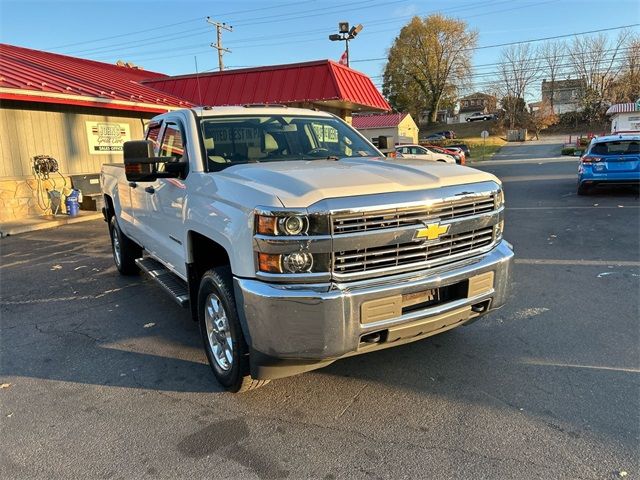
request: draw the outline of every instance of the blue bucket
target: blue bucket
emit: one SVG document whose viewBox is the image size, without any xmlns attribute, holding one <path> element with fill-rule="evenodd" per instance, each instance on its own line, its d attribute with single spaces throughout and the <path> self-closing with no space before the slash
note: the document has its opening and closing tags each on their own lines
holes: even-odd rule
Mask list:
<svg viewBox="0 0 640 480">
<path fill-rule="evenodd" d="M 77 216 L 79 212 L 79 204 L 78 200 L 79 190 L 72 190 L 70 194 L 66 197 L 65 204 L 68 215 L 72 217 Z"/>
</svg>

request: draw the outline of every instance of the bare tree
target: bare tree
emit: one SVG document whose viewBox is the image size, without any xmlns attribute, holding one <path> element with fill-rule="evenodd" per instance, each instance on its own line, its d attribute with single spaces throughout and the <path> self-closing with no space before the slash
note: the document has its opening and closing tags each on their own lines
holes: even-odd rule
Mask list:
<svg viewBox="0 0 640 480">
<path fill-rule="evenodd" d="M 628 37 L 623 51 L 621 70 L 614 87 L 612 101 L 621 103 L 632 102 L 640 98 L 640 35 L 634 34 Z"/>
<path fill-rule="evenodd" d="M 629 31 L 623 30 L 615 39 L 609 40 L 606 35 L 602 34 L 592 36 L 574 37 L 569 49 L 570 62 L 576 77 L 584 82 L 584 86 L 580 99 L 586 115 L 589 120 L 593 120 L 602 115 L 603 111 L 604 101 L 611 92 L 611 89 L 620 73 L 620 62 L 623 48 L 629 36 Z"/>
<path fill-rule="evenodd" d="M 554 110 L 554 100 L 556 88 L 556 82 L 563 72 L 565 67 L 563 62 L 565 56 L 566 46 L 564 42 L 554 41 L 543 43 L 539 49 L 541 64 L 545 76 L 549 81 L 547 88 L 549 94 L 548 99 L 551 110 Z"/>
<path fill-rule="evenodd" d="M 509 128 L 513 129 L 518 121 L 518 115 L 528 90 L 533 82 L 539 77 L 540 60 L 534 47 L 527 43 L 509 46 L 502 51 L 498 68 L 499 87 L 503 98 L 503 104 L 508 122 Z"/>
</svg>

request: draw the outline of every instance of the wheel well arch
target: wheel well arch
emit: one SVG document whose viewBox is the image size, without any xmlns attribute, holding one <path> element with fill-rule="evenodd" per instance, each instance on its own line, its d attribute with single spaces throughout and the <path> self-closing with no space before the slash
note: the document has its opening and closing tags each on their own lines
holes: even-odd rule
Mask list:
<svg viewBox="0 0 640 480">
<path fill-rule="evenodd" d="M 104 194 L 104 198 L 106 213 L 105 219 L 108 223 L 110 221 L 111 217 L 115 215 L 115 211 L 114 204 L 113 200 L 110 195 Z"/>
<path fill-rule="evenodd" d="M 187 275 L 190 298 L 190 307 L 193 320 L 198 321 L 197 302 L 197 298 L 200 281 L 205 272 L 210 269 L 223 266 L 231 266 L 230 257 L 225 247 L 208 237 L 195 231 L 187 231 L 186 260 Z"/>
</svg>

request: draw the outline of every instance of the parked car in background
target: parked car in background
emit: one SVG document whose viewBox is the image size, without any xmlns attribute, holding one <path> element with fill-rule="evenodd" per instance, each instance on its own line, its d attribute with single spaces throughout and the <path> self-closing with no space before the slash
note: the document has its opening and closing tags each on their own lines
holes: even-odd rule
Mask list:
<svg viewBox="0 0 640 480">
<path fill-rule="evenodd" d="M 439 141 L 446 140 L 446 138 L 444 135 L 438 134 L 432 134 L 422 139 L 421 140 L 421 141 L 428 142 Z"/>
<path fill-rule="evenodd" d="M 447 145 L 446 148 L 448 149 L 457 148 L 461 149 L 464 153 L 466 158 L 467 157 L 471 157 L 471 152 L 470 148 L 467 144 L 461 143 L 462 144 Z"/>
<path fill-rule="evenodd" d="M 435 151 L 453 156 L 457 164 L 463 165 L 466 164 L 466 157 L 464 153 L 461 149 L 455 148 L 456 147 L 451 148 L 447 146 L 443 147 L 429 145 L 424 147 Z"/>
<path fill-rule="evenodd" d="M 466 122 L 491 120 L 495 118 L 496 117 L 492 114 L 485 114 L 481 112 L 474 112 L 468 117 L 466 118 Z"/>
<path fill-rule="evenodd" d="M 403 145 L 396 148 L 396 153 L 398 158 L 406 158 L 451 163 L 457 163 L 453 155 L 438 151 L 429 147 L 418 145 Z"/>
<path fill-rule="evenodd" d="M 456 137 L 456 135 L 454 131 L 448 130 L 447 131 L 443 131 L 434 133 L 434 135 L 439 135 L 443 136 L 447 139 L 455 139 Z"/>
<path fill-rule="evenodd" d="M 592 139 L 585 154 L 581 157 L 581 161 L 578 170 L 578 185 L 577 194 L 586 195 L 599 185 L 626 184 L 640 185 L 640 135 L 610 135 Z"/>
</svg>

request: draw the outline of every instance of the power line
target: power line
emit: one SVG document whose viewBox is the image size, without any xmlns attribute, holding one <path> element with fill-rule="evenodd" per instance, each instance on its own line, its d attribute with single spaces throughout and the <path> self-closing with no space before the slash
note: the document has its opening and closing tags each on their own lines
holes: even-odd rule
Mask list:
<svg viewBox="0 0 640 480">
<path fill-rule="evenodd" d="M 94 43 L 110 39 L 119 38 L 127 36 L 134 35 L 171 27 L 188 23 L 191 23 L 202 18 L 203 17 L 196 17 L 191 19 L 169 24 L 159 26 L 143 30 L 139 30 L 134 32 L 130 32 L 89 40 L 51 47 L 52 50 L 62 48 L 79 45 L 85 45 L 88 43 Z"/>
<path fill-rule="evenodd" d="M 206 32 L 189 33 L 193 30 L 185 30 L 180 32 L 174 32 L 171 36 L 163 35 L 139 39 L 135 46 L 128 46 L 131 42 L 124 42 L 68 52 L 71 54 L 86 54 L 90 53 L 107 54 L 111 51 L 120 53 L 124 50 L 138 49 L 140 46 L 151 45 L 170 41 L 173 42 L 180 39 L 203 34 Z M 472 10 L 479 7 L 476 3 L 441 9 L 421 13 L 424 15 L 435 12 L 457 12 L 467 10 Z M 398 17 L 393 19 L 367 20 L 362 21 L 368 25 L 392 23 L 403 21 L 403 19 L 410 18 L 420 14 L 415 14 Z M 235 40 L 234 43 L 234 49 L 236 43 L 261 42 L 266 39 L 275 38 L 281 38 L 282 34 L 274 34 Z M 314 33 L 330 33 L 329 29 L 308 30 L 303 38 L 310 35 L 310 41 L 325 41 Z M 492 1 L 485 3 L 482 7 L 499 5 L 500 4 L 509 3 L 513 0 L 503 0 L 499 1 Z M 303 12 L 296 12 L 289 14 L 281 14 L 269 16 L 268 18 L 273 18 L 289 16 L 298 14 Z M 391 29 L 375 30 L 368 29 L 367 33 L 375 33 L 396 30 L 396 28 Z M 182 46 L 164 51 L 181 50 L 185 48 L 191 48 L 188 46 Z M 259 9 L 241 11 L 243 12 L 263 10 L 276 7 L 266 7 Z M 270 44 L 268 45 L 279 45 L 291 43 L 289 41 Z M 378 0 L 365 0 L 357 4 L 373 2 Z M 268 17 L 255 17 L 251 20 L 260 20 Z M 140 55 L 133 53 L 132 58 L 140 58 Z M 286 17 L 279 21 L 287 21 L 293 19 Z M 317 9 L 310 11 L 302 11 L 307 13 L 311 12 L 318 13 Z M 117 35 L 120 36 L 131 35 L 136 33 Z M 307 18 L 306 14 L 298 18 Z M 165 27 L 157 27 L 149 30 L 153 30 Z M 279 20 L 273 20 L 269 23 L 274 23 Z M 123 46 L 126 48 L 111 48 Z M 302 2 L 296 5 L 307 3 L 310 2 Z M 152 53 L 158 53 L 155 49 Z M 388 2 L 381 4 L 388 5 Z M 485 14 L 492 13 L 487 11 Z M 234 22 L 237 27 L 238 23 Z M 298 40 L 302 37 L 298 36 Z M 142 41 L 145 43 L 138 43 Z M 88 42 L 81 42 L 85 44 Z"/>
<path fill-rule="evenodd" d="M 640 25 L 636 23 L 617 27 L 613 27 L 602 29 L 579 32 L 555 36 L 532 39 L 521 41 L 490 45 L 475 47 L 467 49 L 463 51 L 473 51 L 483 49 L 493 48 L 534 42 L 564 38 L 595 33 L 599 33 L 609 31 L 619 30 L 627 28 L 632 28 Z M 353 60 L 352 63 L 358 63 L 370 61 L 374 61 L 387 60 L 387 57 L 380 57 L 376 58 L 371 58 L 367 59 Z"/>
<path fill-rule="evenodd" d="M 95 43 L 116 38 L 121 38 L 127 36 L 133 36 L 152 31 L 164 29 L 171 27 L 194 22 L 202 19 L 203 15 L 182 21 L 158 26 L 147 29 L 132 31 L 100 38 L 50 47 L 52 49 L 64 48 L 79 45 L 85 45 L 91 43 Z M 298 1 L 285 4 L 274 5 L 258 8 L 249 9 L 237 11 L 219 13 L 220 16 L 225 16 L 274 9 L 288 7 L 292 5 L 299 5 L 313 2 L 315 0 L 307 0 L 303 1 Z"/>
</svg>

